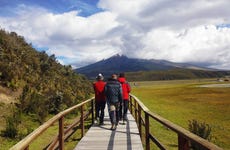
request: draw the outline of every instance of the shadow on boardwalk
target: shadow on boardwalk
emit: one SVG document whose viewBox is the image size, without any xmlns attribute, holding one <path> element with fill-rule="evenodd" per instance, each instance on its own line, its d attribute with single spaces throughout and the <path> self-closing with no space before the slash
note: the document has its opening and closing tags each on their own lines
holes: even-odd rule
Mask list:
<svg viewBox="0 0 230 150">
<path fill-rule="evenodd" d="M 128 111 L 128 120 L 125 125 L 119 123 L 116 130 L 112 131 L 113 130 L 110 130 L 111 125 L 110 122 L 107 109 L 105 109 L 105 114 L 104 125 L 98 126 L 100 125 L 94 124 L 88 131 L 75 148 L 74 150 L 143 150 L 142 144 L 140 138 L 140 137 L 136 123 L 134 119 Z"/>
</svg>

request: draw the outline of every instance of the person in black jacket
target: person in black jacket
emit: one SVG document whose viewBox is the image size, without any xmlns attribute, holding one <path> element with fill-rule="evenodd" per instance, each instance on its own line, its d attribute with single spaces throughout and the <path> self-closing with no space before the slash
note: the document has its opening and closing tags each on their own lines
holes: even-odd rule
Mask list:
<svg viewBox="0 0 230 150">
<path fill-rule="evenodd" d="M 111 78 L 106 84 L 105 87 L 105 94 L 107 102 L 109 109 L 109 113 L 112 126 L 111 125 L 111 130 L 115 130 L 118 124 L 119 120 L 119 105 L 122 100 L 122 89 L 121 85 L 117 79 L 117 75 L 115 74 L 113 74 Z"/>
</svg>

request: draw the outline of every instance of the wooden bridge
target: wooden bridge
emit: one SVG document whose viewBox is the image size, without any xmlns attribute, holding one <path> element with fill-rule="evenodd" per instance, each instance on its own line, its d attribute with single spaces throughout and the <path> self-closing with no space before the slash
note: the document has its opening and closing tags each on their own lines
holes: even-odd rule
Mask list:
<svg viewBox="0 0 230 150">
<path fill-rule="evenodd" d="M 119 123 L 116 130 L 112 131 L 113 130 L 110 130 L 111 125 L 107 109 L 105 109 L 105 114 L 104 125 L 98 126 L 100 125 L 94 124 L 82 139 L 78 144 L 74 150 L 143 150 L 143 147 L 140 138 L 139 132 L 136 123 L 134 119 L 130 113 L 128 113 L 127 118 L 128 116 L 128 120 L 126 124 L 123 124 Z"/>
<path fill-rule="evenodd" d="M 221 150 L 221 148 L 205 140 L 177 125 L 148 110 L 148 108 L 139 100 L 134 95 L 130 95 L 130 102 L 128 118 L 126 125 L 120 124 L 115 131 L 110 131 L 110 125 L 108 115 L 105 116 L 105 125 L 99 126 L 94 124 L 94 97 L 70 108 L 56 115 L 38 128 L 18 143 L 11 148 L 11 150 L 28 150 L 30 145 L 38 136 L 44 132 L 56 122 L 58 122 L 59 128 L 58 135 L 51 141 L 49 145 L 45 146 L 45 149 L 57 149 L 64 150 L 64 141 L 70 137 L 75 131 L 76 127 L 79 126 L 81 131 L 82 138 L 75 148 L 75 150 L 85 150 L 83 149 L 92 150 L 115 150 L 117 149 L 122 150 L 143 149 L 142 145 L 148 150 L 153 149 L 153 145 L 157 147 L 162 150 L 166 149 L 164 145 L 151 133 L 150 126 L 152 124 L 152 120 L 154 120 L 166 127 L 170 129 L 177 134 L 178 138 L 176 145 L 177 145 L 179 150 L 190 150 L 190 141 L 201 147 L 205 150 Z M 64 117 L 75 110 L 79 110 L 81 115 L 73 124 L 68 126 L 69 127 L 64 127 Z M 90 117 L 92 126 L 85 135 L 85 120 L 89 119 Z"/>
</svg>

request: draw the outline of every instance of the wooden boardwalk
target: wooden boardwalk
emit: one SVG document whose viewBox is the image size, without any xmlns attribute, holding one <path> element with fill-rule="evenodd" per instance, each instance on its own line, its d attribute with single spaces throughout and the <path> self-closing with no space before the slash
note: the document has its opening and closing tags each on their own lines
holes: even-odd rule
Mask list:
<svg viewBox="0 0 230 150">
<path fill-rule="evenodd" d="M 100 125 L 95 124 L 91 127 L 75 148 L 74 150 L 143 150 L 143 148 L 140 137 L 138 129 L 135 121 L 129 111 L 128 114 L 128 120 L 125 125 L 120 123 L 114 131 L 110 130 L 111 126 L 111 125 L 108 114 L 107 107 L 105 110 L 105 114 L 104 125 L 98 126 Z"/>
</svg>

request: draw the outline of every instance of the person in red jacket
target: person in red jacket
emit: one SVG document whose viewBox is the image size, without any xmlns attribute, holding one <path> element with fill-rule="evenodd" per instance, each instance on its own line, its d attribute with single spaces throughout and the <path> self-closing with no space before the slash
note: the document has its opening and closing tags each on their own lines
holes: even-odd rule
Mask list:
<svg viewBox="0 0 230 150">
<path fill-rule="evenodd" d="M 122 87 L 123 102 L 122 100 L 120 107 L 121 108 L 120 111 L 120 120 L 124 119 L 123 120 L 124 125 L 126 120 L 127 122 L 127 114 L 129 102 L 129 93 L 131 92 L 131 88 L 129 84 L 126 80 L 125 75 L 124 73 L 120 73 L 118 80 L 121 83 Z"/>
<path fill-rule="evenodd" d="M 102 125 L 104 120 L 104 112 L 106 101 L 104 92 L 104 88 L 106 83 L 103 80 L 103 75 L 99 73 L 97 77 L 95 78 L 98 80 L 94 83 L 93 84 L 95 95 L 95 102 L 96 118 L 98 122 L 99 120 L 99 125 Z"/>
</svg>

